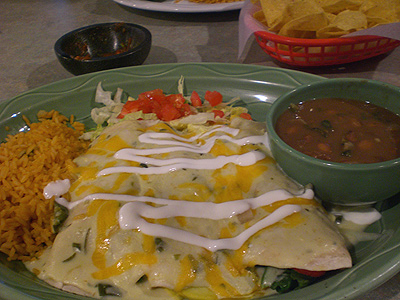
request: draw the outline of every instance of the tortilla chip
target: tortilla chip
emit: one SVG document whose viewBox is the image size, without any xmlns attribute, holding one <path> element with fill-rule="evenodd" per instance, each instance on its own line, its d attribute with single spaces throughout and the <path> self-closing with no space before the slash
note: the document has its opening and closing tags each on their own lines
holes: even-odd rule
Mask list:
<svg viewBox="0 0 400 300">
<path fill-rule="evenodd" d="M 348 10 L 358 10 L 361 5 L 363 2 L 363 0 L 317 0 L 317 1 L 321 6 L 324 11 L 328 13 L 337 14 L 343 11 Z"/>
<path fill-rule="evenodd" d="M 269 30 L 283 36 L 302 38 L 335 38 L 360 30 L 365 29 L 382 24 L 400 22 L 400 0 L 283 0 L 279 1 L 269 0 L 260 0 L 261 7 L 262 9 L 254 14 L 255 18 L 267 26 Z M 260 15 L 263 14 L 264 18 Z"/>
<path fill-rule="evenodd" d="M 277 31 L 281 29 L 281 28 L 285 23 L 287 19 L 284 14 L 284 12 L 286 9 L 287 5 L 289 5 L 290 1 L 288 0 L 277 1 L 271 0 L 261 0 L 260 2 L 262 10 L 263 14 L 264 13 L 267 24 L 267 25 L 271 31 Z"/>
<path fill-rule="evenodd" d="M 334 20 L 331 24 L 317 31 L 317 38 L 330 38 L 339 37 L 359 30 L 366 29 L 368 26 L 367 18 L 361 11 L 355 11 L 347 10 L 338 14 Z"/>
<path fill-rule="evenodd" d="M 329 20 L 327 16 L 323 11 L 319 13 L 311 14 L 306 16 L 295 19 L 285 24 L 279 32 L 280 35 L 291 37 L 300 38 L 316 38 L 316 31 L 320 28 L 329 25 Z"/>
<path fill-rule="evenodd" d="M 253 16 L 254 18 L 255 19 L 263 24 L 267 26 L 267 24 L 264 13 L 262 11 L 259 11 L 255 12 Z"/>
<path fill-rule="evenodd" d="M 367 0 L 360 6 L 360 11 L 366 15 L 368 22 L 368 27 L 372 27 L 377 25 L 398 22 L 400 21 L 400 1 L 384 0 L 380 1 L 372 0 Z"/>
</svg>

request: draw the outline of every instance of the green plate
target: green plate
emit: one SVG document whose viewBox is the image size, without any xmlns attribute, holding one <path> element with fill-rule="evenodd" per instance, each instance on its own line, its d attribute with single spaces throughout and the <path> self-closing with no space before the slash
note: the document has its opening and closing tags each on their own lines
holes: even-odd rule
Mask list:
<svg viewBox="0 0 400 300">
<path fill-rule="evenodd" d="M 4 140 L 7 134 L 13 134 L 27 129 L 22 119 L 23 114 L 33 121 L 39 109 L 49 110 L 55 109 L 67 116 L 73 114 L 80 121 L 89 126 L 93 126 L 90 120 L 90 111 L 94 106 L 94 95 L 97 84 L 102 81 L 104 89 L 114 91 L 119 87 L 134 97 L 141 92 L 161 87 L 167 93 L 176 92 L 178 81 L 181 75 L 185 77 L 185 87 L 188 92 L 195 90 L 202 94 L 207 90 L 218 90 L 228 99 L 239 96 L 254 118 L 259 121 L 265 121 L 266 113 L 271 103 L 279 96 L 300 85 L 326 79 L 312 75 L 283 69 L 249 65 L 235 64 L 193 63 L 195 64 L 171 64 L 149 65 L 119 69 L 83 75 L 58 82 L 35 89 L 0 104 L 0 139 Z M 397 205 L 398 200 L 395 196 L 382 206 L 382 219 L 368 228 L 370 232 L 381 233 L 380 237 L 373 241 L 360 243 L 355 248 L 353 253 L 354 267 L 338 273 L 327 279 L 306 288 L 283 295 L 275 295 L 267 298 L 273 300 L 324 299 L 328 300 L 351 299 L 377 287 L 400 271 L 400 233 L 398 229 L 400 224 L 400 205 Z M 21 263 L 7 261 L 6 257 L 0 254 L 0 299 L 13 300 L 43 299 L 50 300 L 85 299 L 89 298 L 63 292 L 49 286 L 27 271 Z"/>
</svg>

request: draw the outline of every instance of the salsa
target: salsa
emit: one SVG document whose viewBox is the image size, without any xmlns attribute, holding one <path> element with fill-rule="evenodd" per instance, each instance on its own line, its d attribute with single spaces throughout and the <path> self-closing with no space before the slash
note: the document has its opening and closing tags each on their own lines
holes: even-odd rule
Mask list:
<svg viewBox="0 0 400 300">
<path fill-rule="evenodd" d="M 327 98 L 307 101 L 291 105 L 278 119 L 276 125 L 276 131 L 282 140 L 295 149 L 307 155 L 324 160 L 342 163 L 376 163 L 390 160 L 400 157 L 400 117 L 392 112 L 386 109 L 367 102 L 335 98 Z"/>
</svg>

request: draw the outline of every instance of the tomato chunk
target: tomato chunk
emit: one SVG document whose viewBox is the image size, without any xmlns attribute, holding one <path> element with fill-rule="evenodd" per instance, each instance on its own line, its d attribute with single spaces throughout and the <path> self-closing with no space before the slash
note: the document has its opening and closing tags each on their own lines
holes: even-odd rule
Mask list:
<svg viewBox="0 0 400 300">
<path fill-rule="evenodd" d="M 205 96 L 205 100 L 209 102 L 211 106 L 215 106 L 221 103 L 222 103 L 223 98 L 222 94 L 216 91 L 206 91 Z"/>
<path fill-rule="evenodd" d="M 193 91 L 191 95 L 190 100 L 191 102 L 194 107 L 198 107 L 202 105 L 202 103 L 201 99 L 199 95 L 196 91 Z"/>
<path fill-rule="evenodd" d="M 184 103 L 181 109 L 180 108 L 181 113 L 183 116 L 187 116 L 191 114 L 193 114 L 193 113 L 191 109 L 189 104 L 188 103 Z"/>
<path fill-rule="evenodd" d="M 163 90 L 159 89 L 148 91 L 142 93 L 138 95 L 138 99 L 133 101 L 126 102 L 117 118 L 123 118 L 127 114 L 134 112 L 141 111 L 144 113 L 152 113 L 156 114 L 159 119 L 165 121 L 169 121 L 177 119 L 192 114 L 192 111 L 189 105 L 181 94 L 172 94 L 168 96 L 164 94 Z"/>
<path fill-rule="evenodd" d="M 157 115 L 159 118 L 160 119 L 164 121 L 170 121 L 181 117 L 179 110 L 170 103 L 168 103 L 163 106 L 162 110 L 159 111 Z"/>
<path fill-rule="evenodd" d="M 223 118 L 225 114 L 224 113 L 222 110 L 214 110 L 212 111 L 214 114 L 214 118 L 221 117 L 219 118 Z"/>
<path fill-rule="evenodd" d="M 161 99 L 165 98 L 165 95 L 162 89 L 155 89 L 153 90 L 144 92 L 140 94 L 139 93 L 138 99 L 145 98 L 150 99 L 154 99 L 158 98 Z"/>
<path fill-rule="evenodd" d="M 166 101 L 171 104 L 175 107 L 179 109 L 179 108 L 183 108 L 182 107 L 185 102 L 185 100 L 183 96 L 179 94 L 171 94 L 173 95 L 166 96 Z"/>
<path fill-rule="evenodd" d="M 117 117 L 117 118 L 122 119 L 126 114 L 139 111 L 142 110 L 142 102 L 138 100 L 134 100 L 136 101 L 127 101 L 123 107 L 120 113 Z"/>
<path fill-rule="evenodd" d="M 252 118 L 250 114 L 248 113 L 241 113 L 239 116 L 244 119 L 251 120 L 252 120 Z"/>
<path fill-rule="evenodd" d="M 302 269 L 298 269 L 294 268 L 293 270 L 294 270 L 299 273 L 305 275 L 312 277 L 319 277 L 323 276 L 326 272 L 327 271 L 314 271 Z"/>
</svg>

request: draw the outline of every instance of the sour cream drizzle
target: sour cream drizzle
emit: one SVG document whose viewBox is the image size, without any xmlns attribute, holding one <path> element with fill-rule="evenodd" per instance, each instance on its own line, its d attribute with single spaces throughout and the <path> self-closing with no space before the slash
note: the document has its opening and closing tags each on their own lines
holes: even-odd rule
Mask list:
<svg viewBox="0 0 400 300">
<path fill-rule="evenodd" d="M 252 143 L 257 144 L 262 143 L 268 146 L 268 138 L 267 134 L 256 136 L 248 136 L 240 139 L 236 139 L 228 135 L 213 136 L 207 139 L 205 143 L 189 144 L 198 139 L 202 139 L 211 134 L 211 132 L 205 133 L 189 138 L 180 137 L 174 134 L 166 133 L 146 132 L 139 136 L 139 141 L 145 143 L 150 143 L 160 145 L 169 145 L 170 147 L 143 149 L 139 149 L 129 148 L 129 152 L 133 155 L 147 155 L 183 151 L 195 153 L 208 153 L 214 145 L 216 140 L 225 140 L 240 145 L 244 145 Z M 222 126 L 212 131 L 213 132 L 217 131 L 217 130 L 237 135 L 236 129 L 230 128 L 226 126 Z M 171 138 L 168 140 L 165 138 Z"/>
<path fill-rule="evenodd" d="M 48 199 L 52 198 L 54 196 L 59 197 L 64 194 L 68 192 L 70 188 L 70 182 L 67 178 L 63 180 L 57 180 L 53 182 L 48 183 L 44 189 L 43 193 L 45 198 Z"/>
<path fill-rule="evenodd" d="M 267 139 L 266 135 L 256 136 L 250 136 L 240 139 L 236 139 L 227 135 L 219 135 L 209 137 L 203 145 L 200 143 L 194 144 L 190 143 L 197 140 L 206 138 L 216 132 L 221 131 L 236 136 L 240 130 L 226 126 L 221 126 L 204 133 L 199 134 L 189 138 L 185 138 L 175 134 L 169 133 L 145 132 L 139 136 L 139 141 L 143 143 L 149 143 L 159 145 L 172 145 L 176 147 L 170 147 L 146 149 L 141 149 L 127 148 L 117 151 L 114 155 L 115 159 L 120 159 L 139 162 L 150 166 L 145 168 L 141 167 L 131 167 L 123 166 L 106 168 L 99 172 L 97 176 L 103 176 L 116 173 L 133 173 L 145 175 L 152 174 L 163 174 L 177 170 L 186 168 L 195 169 L 218 169 L 229 163 L 234 163 L 241 166 L 248 166 L 254 164 L 258 161 L 264 159 L 265 155 L 259 151 L 253 151 L 242 155 L 220 156 L 210 159 L 194 159 L 186 158 L 158 159 L 141 156 L 150 154 L 147 150 L 151 150 L 151 154 L 172 152 L 177 151 L 181 151 L 201 153 L 208 153 L 214 145 L 216 140 L 220 139 L 229 141 L 240 145 L 244 145 L 250 143 L 263 143 Z"/>
<path fill-rule="evenodd" d="M 89 195 L 80 200 L 73 202 L 69 202 L 63 198 L 58 198 L 56 201 L 60 204 L 70 209 L 83 202 L 98 200 L 115 200 L 128 203 L 122 206 L 119 212 L 119 224 L 121 229 L 136 229 L 148 235 L 167 238 L 202 247 L 212 251 L 227 249 L 235 250 L 241 247 L 245 241 L 258 231 L 279 221 L 288 216 L 301 210 L 301 206 L 289 204 L 282 206 L 266 217 L 244 231 L 236 237 L 224 239 L 210 239 L 179 229 L 157 224 L 147 222 L 143 218 L 161 219 L 180 216 L 202 218 L 216 220 L 228 218 L 238 215 L 252 209 L 271 204 L 277 201 L 285 200 L 294 197 L 298 197 L 312 199 L 315 193 L 310 189 L 306 189 L 302 195 L 294 195 L 283 189 L 268 192 L 257 197 L 220 203 L 204 202 L 193 202 L 141 196 L 136 196 L 119 194 L 99 193 Z M 147 204 L 149 202 L 163 206 L 155 207 Z"/>
<path fill-rule="evenodd" d="M 265 158 L 264 154 L 258 151 L 249 152 L 241 155 L 221 156 L 210 159 L 195 159 L 185 158 L 163 159 L 157 159 L 146 157 L 137 156 L 130 153 L 130 149 L 124 149 L 117 152 L 115 156 L 116 158 L 134 161 L 151 165 L 155 165 L 156 166 L 145 167 L 131 167 L 123 166 L 106 168 L 99 172 L 97 176 L 102 176 L 117 173 L 155 174 L 163 174 L 177 170 L 186 168 L 195 169 L 218 169 L 229 163 L 234 163 L 241 166 L 247 166 L 255 164 L 256 162 Z"/>
<path fill-rule="evenodd" d="M 147 212 L 156 209 L 144 203 L 134 202 L 123 206 L 120 210 L 120 216 L 119 220 L 121 228 L 130 229 L 137 229 L 148 235 L 173 239 L 182 242 L 202 247 L 214 252 L 223 249 L 237 250 L 243 245 L 245 241 L 260 230 L 275 223 L 292 214 L 301 210 L 300 205 L 285 205 L 279 208 L 269 215 L 244 231 L 235 237 L 222 239 L 210 239 L 187 231 L 158 224 L 149 223 L 141 217 Z"/>
<path fill-rule="evenodd" d="M 204 138 L 218 131 L 227 133 L 233 136 L 236 136 L 240 131 L 239 129 L 233 128 L 226 126 L 219 126 L 213 129 L 188 138 L 181 137 L 175 134 L 169 133 L 151 132 L 147 132 L 139 136 L 139 141 L 145 143 L 154 143 L 155 140 L 159 140 L 168 138 L 171 139 L 183 141 L 188 142 L 192 142 L 202 138 Z M 166 144 L 170 145 L 170 141 L 166 141 L 168 142 L 164 144 Z"/>
<path fill-rule="evenodd" d="M 227 218 L 240 214 L 250 209 L 254 209 L 263 206 L 272 204 L 275 202 L 295 197 L 299 197 L 308 199 L 312 199 L 314 195 L 313 189 L 306 189 L 302 194 L 296 195 L 282 189 L 278 189 L 263 194 L 257 197 L 231 201 L 221 203 L 205 202 L 193 202 L 181 200 L 172 200 L 161 198 L 108 193 L 99 193 L 91 194 L 77 201 L 70 202 L 63 198 L 56 199 L 58 203 L 70 209 L 81 203 L 96 200 L 114 200 L 122 202 L 138 202 L 149 203 L 149 202 L 164 206 L 151 208 L 156 209 L 149 215 L 142 216 L 156 219 L 180 216 L 204 218 L 216 220 Z M 58 193 L 53 196 L 59 196 L 62 194 Z"/>
<path fill-rule="evenodd" d="M 141 196 L 106 193 L 91 194 L 78 201 L 70 202 L 60 196 L 65 192 L 66 184 L 63 180 L 55 183 L 45 189 L 45 197 L 57 196 L 56 202 L 70 209 L 81 203 L 98 199 L 105 200 L 115 200 L 127 203 L 119 210 L 119 224 L 122 229 L 136 229 L 148 235 L 167 238 L 202 247 L 212 251 L 227 249 L 235 250 L 241 247 L 246 240 L 260 230 L 277 222 L 288 216 L 301 210 L 301 206 L 290 204 L 282 206 L 266 217 L 245 230 L 236 237 L 223 239 L 211 239 L 176 228 L 147 222 L 144 218 L 160 219 L 180 216 L 187 217 L 203 218 L 217 220 L 229 218 L 255 208 L 268 205 L 278 201 L 296 197 L 311 199 L 315 196 L 311 189 L 306 189 L 302 195 L 294 195 L 285 190 L 276 190 L 268 192 L 257 197 L 220 203 L 204 202 L 193 202 Z M 183 150 L 192 152 L 205 153 L 209 151 L 217 139 L 223 139 L 242 145 L 249 143 L 265 143 L 267 139 L 266 135 L 258 136 L 250 136 L 239 140 L 227 135 L 213 136 L 208 138 L 204 145 L 191 143 L 199 139 L 203 139 L 217 131 L 223 131 L 232 135 L 237 135 L 240 130 L 222 126 L 213 130 L 187 139 L 173 134 L 149 132 L 139 136 L 139 140 L 143 143 L 149 143 L 161 145 L 172 145 L 172 147 L 145 149 L 123 149 L 115 153 L 115 158 L 139 162 L 155 166 L 146 168 L 134 167 L 120 167 L 106 168 L 99 172 L 98 176 L 124 172 L 143 174 L 161 174 L 182 168 L 201 169 L 214 169 L 221 168 L 228 163 L 233 163 L 244 166 L 251 165 L 264 158 L 265 154 L 259 151 L 253 151 L 242 155 L 220 156 L 210 159 L 191 159 L 187 158 L 159 159 L 139 156 L 157 153 L 163 153 Z M 147 203 L 153 203 L 159 205 L 157 208 Z"/>
</svg>

